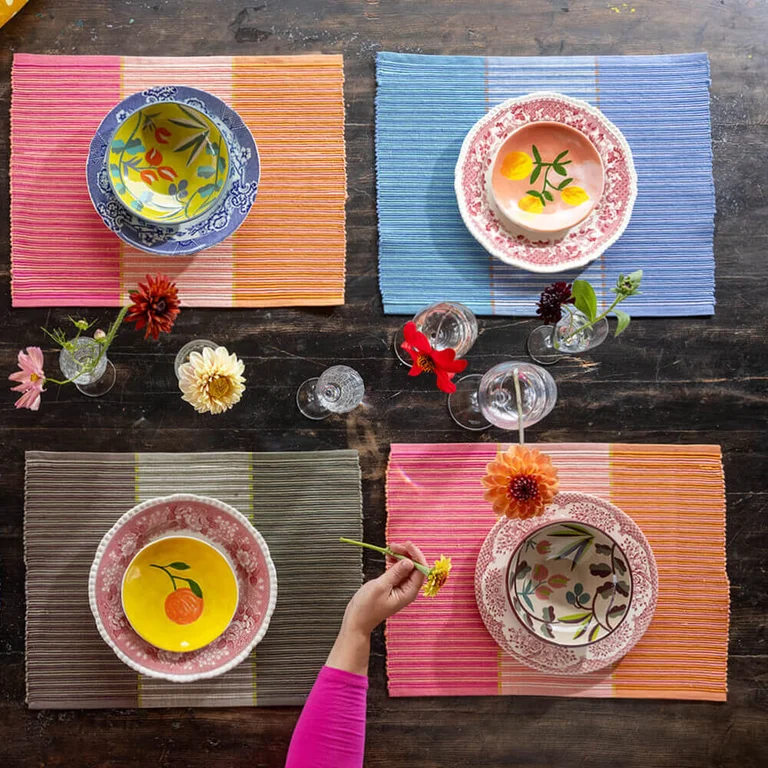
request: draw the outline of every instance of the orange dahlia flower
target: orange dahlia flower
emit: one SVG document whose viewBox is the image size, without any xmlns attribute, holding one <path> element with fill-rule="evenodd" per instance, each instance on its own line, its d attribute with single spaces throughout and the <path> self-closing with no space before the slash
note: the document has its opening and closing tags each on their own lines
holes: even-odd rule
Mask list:
<svg viewBox="0 0 768 768">
<path fill-rule="evenodd" d="M 483 497 L 491 503 L 497 515 L 525 519 L 542 514 L 546 506 L 552 501 L 558 490 L 558 481 L 557 472 L 549 456 L 538 451 L 521 445 L 511 446 L 506 452 L 499 452 L 495 459 L 487 465 L 486 474 L 481 480 L 486 489 Z"/>
</svg>

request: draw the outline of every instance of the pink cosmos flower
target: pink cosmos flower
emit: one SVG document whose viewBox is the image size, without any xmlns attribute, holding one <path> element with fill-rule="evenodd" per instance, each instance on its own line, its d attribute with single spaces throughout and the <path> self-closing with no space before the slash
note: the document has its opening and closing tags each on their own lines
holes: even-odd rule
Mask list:
<svg viewBox="0 0 768 768">
<path fill-rule="evenodd" d="M 20 370 L 11 374 L 9 380 L 19 382 L 18 386 L 12 387 L 12 391 L 22 392 L 21 396 L 15 403 L 16 408 L 25 408 L 36 411 L 40 408 L 41 394 L 44 390 L 45 376 L 43 368 L 43 353 L 39 347 L 27 347 L 25 351 L 18 351 L 18 363 Z"/>
</svg>

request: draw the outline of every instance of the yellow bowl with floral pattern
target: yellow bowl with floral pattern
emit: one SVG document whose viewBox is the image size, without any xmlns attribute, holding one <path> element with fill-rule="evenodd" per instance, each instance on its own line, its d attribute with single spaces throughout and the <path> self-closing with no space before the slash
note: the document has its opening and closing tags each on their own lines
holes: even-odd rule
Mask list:
<svg viewBox="0 0 768 768">
<path fill-rule="evenodd" d="M 227 143 L 218 126 L 204 113 L 186 104 L 168 101 L 148 104 L 124 119 L 112 138 L 108 154 L 109 177 L 112 188 L 119 200 L 137 216 L 150 222 L 173 225 L 182 224 L 211 212 L 217 205 L 226 186 L 230 167 Z"/>
<path fill-rule="evenodd" d="M 205 541 L 189 536 L 171 536 L 153 542 L 141 549 L 132 560 L 125 572 L 122 584 L 122 601 L 125 614 L 134 630 L 145 640 L 160 649 L 176 652 L 190 652 L 206 646 L 220 636 L 230 624 L 238 605 L 239 591 L 234 571 L 227 558 L 213 546 Z"/>
</svg>

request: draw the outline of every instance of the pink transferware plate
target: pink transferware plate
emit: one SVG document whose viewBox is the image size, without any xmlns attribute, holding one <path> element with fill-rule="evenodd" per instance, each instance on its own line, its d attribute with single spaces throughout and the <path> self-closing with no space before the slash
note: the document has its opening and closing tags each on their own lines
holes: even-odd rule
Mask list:
<svg viewBox="0 0 768 768">
<path fill-rule="evenodd" d="M 478 608 L 489 633 L 504 651 L 521 663 L 542 672 L 554 674 L 585 674 L 615 663 L 630 651 L 647 630 L 655 610 L 658 592 L 658 577 L 655 558 L 648 542 L 636 523 L 617 507 L 598 497 L 582 493 L 560 492 L 541 516 L 524 520 L 503 518 L 494 525 L 480 550 L 475 573 L 475 591 Z"/>
<path fill-rule="evenodd" d="M 240 664 L 266 634 L 277 599 L 277 575 L 266 543 L 261 535 L 239 511 L 215 499 L 188 494 L 179 494 L 146 501 L 126 512 L 103 538 L 96 553 L 89 577 L 89 596 L 91 609 L 101 636 L 123 662 L 142 674 L 175 682 L 189 682 L 218 676 Z M 240 597 L 234 616 L 224 632 L 210 644 L 191 652 L 177 652 L 161 650 L 141 638 L 131 626 L 123 609 L 121 590 L 124 574 L 136 554 L 150 543 L 172 535 L 179 535 L 202 539 L 221 551 L 234 567 Z"/>
<path fill-rule="evenodd" d="M 455 170 L 455 191 L 460 212 L 469 231 L 488 252 L 510 265 L 534 272 L 554 273 L 585 266 L 596 259 L 622 235 L 629 222 L 637 193 L 637 178 L 630 148 L 619 129 L 599 111 L 585 102 L 554 93 L 540 92 L 503 102 L 478 121 L 465 137 Z M 527 210 L 514 221 L 500 209 L 494 195 L 494 168 L 500 151 L 512 136 L 523 127 L 536 122 L 561 124 L 581 134 L 597 153 L 603 169 L 602 184 L 592 184 L 594 192 L 590 193 L 590 182 L 580 183 L 573 177 L 553 172 L 550 180 L 558 186 L 571 179 L 561 191 L 550 187 L 542 191 L 543 174 L 537 177 L 531 187 L 542 197 L 526 196 L 524 206 Z M 540 207 L 534 203 L 558 203 L 565 192 L 565 209 L 589 206 L 588 216 L 575 225 L 578 218 L 563 221 L 567 228 L 557 231 L 534 231 L 523 226 L 523 219 L 530 220 L 538 214 L 528 215 Z M 516 176 L 527 170 L 527 160 L 519 153 L 508 160 L 509 176 Z M 531 180 L 537 159 L 531 146 L 529 157 L 532 162 Z M 548 163 L 556 159 L 541 155 L 541 160 Z M 589 199 L 599 195 L 599 202 L 583 198 L 586 192 Z M 569 171 L 570 165 L 557 170 Z"/>
</svg>

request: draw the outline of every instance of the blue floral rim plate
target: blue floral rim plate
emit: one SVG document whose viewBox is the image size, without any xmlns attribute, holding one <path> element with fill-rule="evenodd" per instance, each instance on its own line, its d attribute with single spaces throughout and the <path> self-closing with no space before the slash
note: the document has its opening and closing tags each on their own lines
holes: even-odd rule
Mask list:
<svg viewBox="0 0 768 768">
<path fill-rule="evenodd" d="M 215 96 L 202 90 L 184 86 L 165 86 L 148 89 L 128 97 L 110 111 L 100 125 L 91 142 L 86 169 L 86 180 L 91 201 L 106 226 L 126 243 L 148 253 L 173 256 L 190 255 L 218 244 L 234 233 L 246 218 L 256 198 L 260 176 L 260 161 L 257 147 L 251 132 L 237 113 Z M 178 226 L 165 226 L 146 221 L 132 214 L 117 198 L 110 183 L 107 158 L 109 145 L 117 128 L 128 116 L 147 104 L 170 100 L 177 101 L 202 111 L 220 128 L 230 148 L 231 170 L 229 184 L 219 205 L 204 217 Z"/>
</svg>

